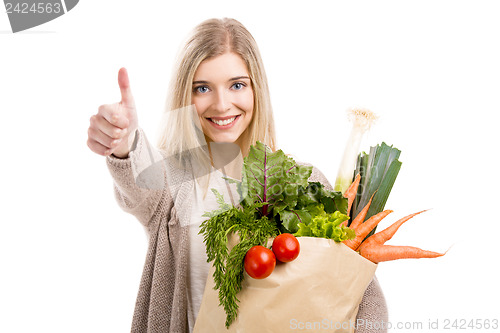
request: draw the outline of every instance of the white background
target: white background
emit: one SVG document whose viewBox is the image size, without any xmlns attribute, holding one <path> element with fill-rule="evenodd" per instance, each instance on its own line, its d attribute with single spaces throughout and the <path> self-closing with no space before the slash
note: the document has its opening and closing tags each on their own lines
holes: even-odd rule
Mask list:
<svg viewBox="0 0 500 333">
<path fill-rule="evenodd" d="M 120 66 L 128 69 L 142 128 L 154 139 L 164 105 L 169 78 L 176 53 L 189 30 L 206 18 L 227 16 L 239 19 L 258 41 L 268 75 L 276 121 L 279 146 L 286 152 L 319 167 L 333 184 L 350 126 L 344 111 L 352 107 L 366 107 L 381 117 L 363 141 L 363 150 L 383 141 L 400 148 L 403 165 L 386 207 L 395 210 L 382 227 L 407 214 L 428 208 L 433 209 L 407 222 L 389 244 L 411 245 L 437 251 L 451 250 L 442 258 L 385 262 L 376 271 L 388 303 L 390 323 L 422 322 L 422 329 L 390 330 L 428 332 L 428 321 L 452 319 L 499 319 L 498 306 L 499 293 L 496 248 L 499 239 L 497 150 L 500 103 L 500 22 L 497 1 L 178 1 L 109 1 L 86 0 L 62 17 L 24 32 L 12 34 L 6 13 L 0 13 L 1 196 L 0 201 L 0 332 L 129 332 L 147 246 L 145 233 L 135 218 L 119 210 L 113 195 L 111 180 L 103 157 L 93 154 L 86 146 L 88 120 L 101 104 L 119 102 L 117 75 Z"/>
</svg>

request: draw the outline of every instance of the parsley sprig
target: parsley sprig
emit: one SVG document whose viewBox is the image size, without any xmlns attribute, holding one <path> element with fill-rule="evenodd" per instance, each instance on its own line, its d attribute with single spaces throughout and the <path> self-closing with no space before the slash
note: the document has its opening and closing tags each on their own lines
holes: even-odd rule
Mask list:
<svg viewBox="0 0 500 333">
<path fill-rule="evenodd" d="M 225 203 L 222 195 L 217 190 L 211 189 L 217 198 L 220 209 L 204 214 L 208 219 L 201 224 L 201 233 L 203 234 L 207 252 L 207 258 L 209 262 L 213 260 L 215 289 L 219 289 L 219 305 L 223 307 L 226 313 L 226 327 L 229 327 L 236 317 L 238 310 L 238 302 L 237 295 L 242 287 L 244 258 L 248 250 L 255 245 L 261 245 L 265 246 L 269 238 L 277 236 L 279 231 L 276 223 L 265 216 L 258 216 L 262 203 L 246 205 L 241 208 L 234 207 Z M 232 249 L 228 250 L 228 237 L 230 233 L 238 234 L 240 241 Z"/>
</svg>

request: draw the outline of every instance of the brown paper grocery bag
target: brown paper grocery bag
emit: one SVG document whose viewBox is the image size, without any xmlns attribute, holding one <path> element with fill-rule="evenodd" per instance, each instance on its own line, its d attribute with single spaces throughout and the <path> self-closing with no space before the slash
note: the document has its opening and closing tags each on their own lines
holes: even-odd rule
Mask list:
<svg viewBox="0 0 500 333">
<path fill-rule="evenodd" d="M 300 253 L 297 259 L 288 263 L 278 263 L 272 274 L 267 278 L 260 280 L 254 279 L 245 274 L 241 291 L 238 295 L 239 303 L 238 316 L 228 329 L 224 328 L 226 316 L 223 307 L 219 306 L 218 291 L 214 289 L 213 273 L 214 267 L 210 270 L 201 305 L 194 328 L 194 333 L 229 332 L 245 333 L 286 332 L 294 332 L 298 330 L 340 332 L 353 332 L 359 304 L 366 289 L 373 278 L 377 265 L 367 260 L 343 244 L 329 239 L 306 237 L 298 237 L 300 245 Z"/>
</svg>

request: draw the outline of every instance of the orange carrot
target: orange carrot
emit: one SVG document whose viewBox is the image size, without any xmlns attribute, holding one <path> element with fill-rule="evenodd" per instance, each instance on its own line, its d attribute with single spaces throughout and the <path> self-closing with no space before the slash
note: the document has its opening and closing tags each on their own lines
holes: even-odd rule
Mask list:
<svg viewBox="0 0 500 333">
<path fill-rule="evenodd" d="M 355 178 L 354 180 L 349 187 L 345 192 L 344 195 L 348 200 L 348 206 L 347 213 L 349 214 L 352 204 L 356 196 L 358 188 L 360 181 L 360 174 L 358 173 Z"/>
<path fill-rule="evenodd" d="M 444 255 L 444 253 L 440 253 L 429 251 L 423 250 L 419 248 L 408 246 L 397 246 L 385 245 L 371 244 L 366 241 L 361 244 L 359 252 L 365 258 L 375 263 L 399 259 L 420 258 L 432 258 L 439 257 Z"/>
<path fill-rule="evenodd" d="M 422 211 L 415 213 L 411 214 L 400 219 L 385 229 L 369 237 L 366 241 L 369 241 L 378 244 L 383 244 L 387 241 L 391 239 L 392 237 L 403 223 L 404 223 L 415 216 L 426 211 L 427 210 L 422 210 Z"/>
<path fill-rule="evenodd" d="M 372 201 L 373 197 L 375 193 L 374 193 L 367 204 L 365 206 L 351 223 L 349 227 L 354 230 L 363 222 L 366 216 Z"/>
<path fill-rule="evenodd" d="M 385 210 L 371 217 L 363 223 L 362 223 L 355 229 L 356 237 L 353 239 L 343 241 L 344 244 L 349 247 L 353 250 L 356 251 L 364 239 L 375 226 L 384 218 L 389 214 L 393 212 L 392 210 Z"/>
<path fill-rule="evenodd" d="M 354 180 L 344 194 L 344 197 L 348 199 L 348 205 L 347 214 L 350 214 L 351 207 L 354 200 L 356 196 L 358 187 L 360 182 L 360 174 L 358 173 Z M 348 220 L 347 220 L 343 222 L 340 224 L 343 226 L 347 226 Z"/>
<path fill-rule="evenodd" d="M 359 253 L 365 258 L 375 263 L 399 259 L 410 258 L 435 258 L 444 255 L 444 253 L 440 253 L 423 250 L 419 248 L 408 246 L 399 246 L 383 245 L 386 241 L 390 240 L 402 224 L 417 215 L 425 211 L 426 210 L 408 215 L 397 221 L 387 228 L 371 236 L 362 243 L 359 247 Z"/>
</svg>

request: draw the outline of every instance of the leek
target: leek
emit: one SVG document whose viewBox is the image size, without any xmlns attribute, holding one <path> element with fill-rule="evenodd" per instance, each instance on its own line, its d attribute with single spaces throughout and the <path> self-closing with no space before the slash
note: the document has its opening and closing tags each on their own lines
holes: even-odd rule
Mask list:
<svg viewBox="0 0 500 333">
<path fill-rule="evenodd" d="M 351 208 L 350 216 L 356 216 L 368 202 L 371 196 L 374 194 L 372 202 L 365 218 L 365 220 L 378 213 L 383 211 L 389 195 L 400 169 L 402 164 L 398 159 L 400 155 L 401 151 L 394 147 L 382 142 L 381 144 L 370 148 L 369 155 L 364 152 L 359 154 L 354 175 L 361 174 L 361 179 L 356 198 Z M 372 235 L 376 228 L 375 227 L 368 236 Z"/>
<path fill-rule="evenodd" d="M 334 188 L 334 190 L 344 193 L 351 184 L 353 179 L 353 171 L 355 168 L 361 142 L 364 133 L 369 130 L 372 124 L 378 117 L 371 111 L 366 109 L 352 109 L 348 111 L 348 116 L 353 125 L 343 155 L 339 168 Z"/>
</svg>

